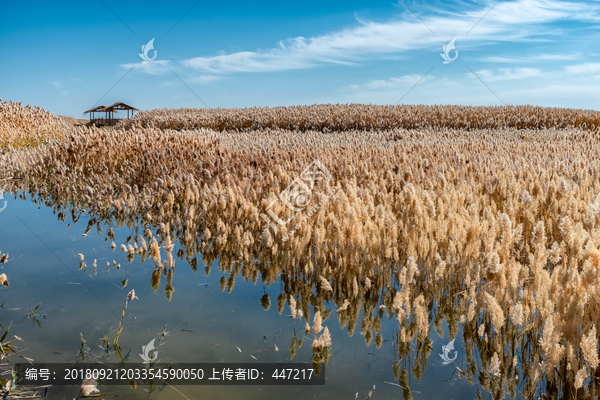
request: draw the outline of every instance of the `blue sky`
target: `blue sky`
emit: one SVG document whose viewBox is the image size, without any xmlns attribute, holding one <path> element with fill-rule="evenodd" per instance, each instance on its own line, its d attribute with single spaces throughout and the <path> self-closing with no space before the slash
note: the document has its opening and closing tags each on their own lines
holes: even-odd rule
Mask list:
<svg viewBox="0 0 600 400">
<path fill-rule="evenodd" d="M 334 103 L 498 105 L 507 104 L 578 108 L 600 110 L 600 1 L 509 0 L 491 1 L 326 1 L 306 0 L 302 2 L 262 1 L 127 1 L 105 0 L 36 2 L 0 0 L 0 98 L 40 106 L 57 114 L 83 118 L 82 112 L 98 104 L 108 105 L 122 100 L 142 110 L 158 108 L 242 107 Z M 142 65 L 142 46 L 154 38 L 154 48 L 147 55 L 156 60 Z M 455 61 L 443 65 L 443 46 L 454 39 L 456 48 L 447 55 Z"/>
</svg>

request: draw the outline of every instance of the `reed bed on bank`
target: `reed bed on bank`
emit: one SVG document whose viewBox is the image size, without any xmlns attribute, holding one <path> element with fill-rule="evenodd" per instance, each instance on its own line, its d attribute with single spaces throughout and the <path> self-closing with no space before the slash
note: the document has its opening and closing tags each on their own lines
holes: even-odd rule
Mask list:
<svg viewBox="0 0 600 400">
<path fill-rule="evenodd" d="M 436 128 L 465 129 L 497 129 L 506 128 L 529 129 L 571 128 L 592 129 L 600 127 L 600 111 L 582 110 L 525 106 L 489 107 L 404 105 L 398 106 L 385 106 L 354 104 L 340 105 L 320 105 L 287 107 L 230 109 L 158 109 L 140 113 L 130 120 L 122 121 L 117 128 L 129 129 L 135 126 L 182 130 L 207 128 L 219 131 L 239 130 L 282 129 L 300 131 L 317 130 L 327 132 L 337 132 L 351 130 L 431 129 Z"/>
<path fill-rule="evenodd" d="M 130 226 L 135 232 L 133 241 L 121 247 L 132 261 L 137 255 L 156 264 L 150 283 L 156 292 L 166 276 L 165 292 L 169 300 L 174 293 L 175 259 L 185 260 L 195 271 L 200 255 L 209 275 L 213 261 L 218 258 L 222 290 L 233 291 L 236 278 L 271 284 L 281 280 L 283 287 L 276 306 L 281 314 L 287 305 L 304 319 L 309 332 L 318 312 L 318 327 L 334 314 L 351 336 L 359 329 L 368 344 L 382 345 L 381 321 L 384 317 L 397 319 L 395 342 L 398 356 L 392 367 L 406 399 L 411 397 L 408 381 L 409 367 L 417 379 L 422 378 L 431 350 L 431 330 L 443 335 L 442 324 L 448 322 L 451 341 L 461 329 L 469 368 L 460 371 L 472 384 L 476 382 L 496 399 L 521 392 L 524 398 L 596 398 L 598 390 L 598 325 L 600 314 L 600 138 L 599 128 L 523 129 L 512 127 L 463 130 L 440 126 L 417 129 L 343 130 L 330 135 L 316 130 L 262 129 L 247 131 L 200 129 L 181 131 L 140 126 L 139 118 L 127 129 L 81 128 L 37 148 L 14 149 L 0 155 L 5 174 L 24 177 L 24 181 L 7 183 L 8 192 L 23 192 L 53 208 L 63 221 L 69 212 L 75 222 L 83 209 L 91 219 L 86 234 L 95 224 L 100 234 L 104 223 Z M 315 182 L 296 213 L 277 197 L 317 159 L 332 175 Z M 519 120 L 527 108 L 489 108 L 507 121 Z M 314 355 L 317 361 L 327 361 L 329 337 L 322 341 L 315 339 Z M 289 223 L 272 228 L 261 214 L 269 215 L 268 210 Z M 472 114 L 458 114 L 445 110 L 448 125 L 461 124 L 451 118 L 469 120 Z M 560 110 L 542 109 L 535 121 L 561 116 Z M 554 126 L 575 125 L 567 110 L 563 122 L 556 120 Z M 270 299 L 260 299 L 264 307 L 270 307 Z M 291 353 L 301 344 L 292 340 Z M 325 308 L 332 300 L 338 310 Z M 109 229 L 107 240 L 115 237 Z"/>
<path fill-rule="evenodd" d="M 6 150 L 9 146 L 13 148 L 28 147 L 35 147 L 51 139 L 64 137 L 69 128 L 64 119 L 53 114 L 39 107 L 24 106 L 20 103 L 10 101 L 6 103 L 0 98 L 0 151 Z"/>
</svg>

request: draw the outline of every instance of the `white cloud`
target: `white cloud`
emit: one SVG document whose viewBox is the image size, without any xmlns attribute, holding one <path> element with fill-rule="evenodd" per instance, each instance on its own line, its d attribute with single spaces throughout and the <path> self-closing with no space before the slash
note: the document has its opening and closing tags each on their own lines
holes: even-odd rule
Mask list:
<svg viewBox="0 0 600 400">
<path fill-rule="evenodd" d="M 418 83 L 422 84 L 433 79 L 430 75 L 424 77 L 417 75 L 405 75 L 407 76 L 393 77 L 386 80 L 372 80 L 364 84 L 354 84 L 346 87 L 343 89 L 349 89 L 354 91 L 363 90 L 383 90 L 401 88 L 409 88 Z"/>
<path fill-rule="evenodd" d="M 215 75 L 202 75 L 195 77 L 191 78 L 191 81 L 205 85 L 210 83 L 213 82 L 223 79 L 223 76 Z"/>
<path fill-rule="evenodd" d="M 324 35 L 310 38 L 298 37 L 281 41 L 277 47 L 264 51 L 245 51 L 208 57 L 196 57 L 182 61 L 184 66 L 213 74 L 241 72 L 267 72 L 306 69 L 329 64 L 343 64 L 350 65 L 368 58 L 390 56 L 391 54 L 445 44 L 449 38 L 458 37 L 457 42 L 506 41 L 526 41 L 540 36 L 541 31 L 537 25 L 564 20 L 572 20 L 592 22 L 600 20 L 599 14 L 600 4 L 596 4 L 551 0 L 519 0 L 500 2 L 486 15 L 495 1 L 487 1 L 484 6 L 466 12 L 462 15 L 422 16 L 423 23 L 409 13 L 403 15 L 410 19 L 394 20 L 382 23 L 358 20 L 360 25 Z M 431 34 L 429 27 L 437 34 Z"/>
<path fill-rule="evenodd" d="M 593 75 L 595 76 L 600 75 L 600 63 L 585 63 L 581 64 L 567 66 L 565 67 L 565 71 L 569 74 L 578 75 Z"/>
<path fill-rule="evenodd" d="M 485 82 L 499 81 L 512 80 L 523 79 L 533 77 L 537 77 L 542 75 L 542 71 L 540 69 L 532 68 L 501 68 L 494 71 L 494 70 L 487 69 L 476 71 L 475 72 L 478 76 L 481 79 Z M 467 75 L 472 75 L 469 71 Z"/>
<path fill-rule="evenodd" d="M 481 57 L 477 60 L 483 62 L 502 63 L 510 63 L 523 62 L 524 60 L 525 59 L 497 56 L 484 56 L 486 57 Z"/>
<path fill-rule="evenodd" d="M 600 82 L 578 83 L 572 81 L 562 82 L 555 80 L 550 80 L 531 85 L 523 85 L 518 81 L 508 81 L 501 84 L 490 84 L 491 91 L 478 81 L 470 82 L 464 79 L 460 81 L 450 81 L 443 83 L 444 79 L 435 78 L 425 85 L 421 83 L 406 95 L 406 90 L 398 89 L 375 91 L 371 90 L 353 91 L 319 99 L 323 103 L 349 103 L 396 104 L 400 98 L 404 104 L 448 104 L 478 106 L 502 105 L 496 94 L 507 104 L 522 105 L 530 104 L 547 107 L 567 107 L 600 110 L 600 100 L 597 95 L 600 90 Z"/>
<path fill-rule="evenodd" d="M 54 86 L 54 87 L 58 89 L 62 89 L 65 83 L 59 80 L 51 80 L 48 82 Z"/>
<path fill-rule="evenodd" d="M 539 106 L 558 107 L 565 107 L 600 110 L 600 101 L 597 94 L 600 90 L 600 84 L 597 82 L 584 83 L 549 81 L 550 84 L 539 85 L 525 88 L 523 87 L 511 88 L 498 94 L 506 101 L 513 104 L 534 104 Z"/>
<path fill-rule="evenodd" d="M 546 61 L 562 61 L 575 60 L 581 58 L 581 54 L 540 54 L 542 55 L 532 57 L 531 59 L 533 60 Z"/>
<path fill-rule="evenodd" d="M 481 84 L 469 71 L 456 80 L 445 78 L 435 78 L 429 75 L 419 84 L 403 100 L 413 104 L 446 104 L 487 105 L 500 104 L 496 94 L 507 104 L 534 104 L 539 106 L 585 108 L 599 110 L 600 101 L 596 95 L 600 90 L 600 63 L 583 63 L 549 71 L 544 71 L 534 68 L 504 68 L 479 70 L 475 72 L 485 85 Z M 362 103 L 369 102 L 394 104 L 408 90 L 394 84 L 403 80 L 410 81 L 409 76 L 368 82 L 365 84 L 348 86 L 342 89 L 353 88 L 345 93 L 346 101 Z M 331 102 L 340 102 L 337 100 L 327 100 Z M 522 82 L 527 78 L 526 85 Z"/>
<path fill-rule="evenodd" d="M 66 90 L 65 89 L 65 82 L 58 80 L 49 80 L 51 81 L 47 81 L 56 89 L 57 89 L 62 96 L 66 96 L 70 93 Z"/>
<path fill-rule="evenodd" d="M 134 68 L 135 70 L 153 75 L 160 75 L 165 73 L 169 73 L 171 72 L 167 66 L 169 65 L 170 61 L 168 60 L 157 60 L 147 63 L 139 63 L 123 64 L 120 66 L 128 70 Z"/>
<path fill-rule="evenodd" d="M 500 63 L 518 63 L 537 61 L 568 61 L 582 58 L 580 54 L 538 54 L 540 55 L 535 55 L 523 57 L 513 57 L 493 56 L 489 56 L 481 57 L 477 60 L 483 62 Z"/>
</svg>

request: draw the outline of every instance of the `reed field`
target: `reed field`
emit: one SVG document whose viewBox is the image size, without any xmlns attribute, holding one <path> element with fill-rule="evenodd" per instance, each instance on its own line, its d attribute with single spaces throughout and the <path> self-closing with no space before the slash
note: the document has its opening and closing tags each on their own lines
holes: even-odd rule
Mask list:
<svg viewBox="0 0 600 400">
<path fill-rule="evenodd" d="M 38 107 L 24 106 L 20 103 L 11 102 L 4 102 L 0 97 L 0 115 L 2 116 L 0 120 L 0 149 L 6 149 L 9 147 L 34 147 L 47 140 L 53 138 L 62 138 L 67 130 L 68 126 L 62 118 L 57 116 Z"/>
<path fill-rule="evenodd" d="M 283 129 L 298 131 L 321 130 L 325 132 L 355 130 L 420 129 L 429 128 L 478 129 L 516 128 L 521 129 L 558 128 L 570 128 L 595 129 L 600 127 L 600 116 L 598 112 L 590 111 L 527 106 L 487 107 L 446 106 L 385 106 L 350 104 L 346 105 L 328 105 L 263 108 L 231 109 L 157 109 L 141 113 L 134 119 L 121 121 L 120 127 L 128 128 L 135 125 L 143 127 L 153 126 L 164 129 L 184 130 L 207 128 L 219 131 L 232 130 Z"/>
<path fill-rule="evenodd" d="M 125 252 L 130 262 L 137 257 L 155 266 L 148 281 L 156 292 L 161 288 L 169 300 L 176 295 L 176 261 L 195 270 L 202 263 L 208 276 L 214 259 L 223 273 L 220 289 L 232 292 L 237 278 L 270 285 L 281 281 L 283 290 L 273 305 L 314 340 L 306 344 L 294 337 L 290 346 L 291 359 L 301 345 L 312 346 L 314 364 L 328 363 L 332 338 L 328 326 L 339 323 L 351 336 L 361 332 L 367 345 L 382 346 L 381 320 L 394 319 L 395 362 L 389 362 L 405 399 L 412 398 L 408 375 L 420 380 L 431 355 L 439 360 L 429 337 L 434 329 L 441 336 L 446 322 L 451 340 L 461 333 L 469 368 L 456 368 L 460 377 L 481 388 L 477 396 L 537 398 L 594 399 L 599 396 L 600 274 L 600 112 L 529 107 L 389 106 L 332 105 L 224 110 L 167 109 L 144 112 L 112 128 L 73 127 L 49 112 L 7 101 L 0 104 L 0 160 L 4 176 L 24 179 L 4 182 L 4 193 L 25 197 L 54 209 L 59 219 L 78 219 L 84 211 L 91 220 L 87 228 L 106 236 L 114 252 Z M 278 201 L 278 196 L 316 160 L 330 172 L 331 179 L 318 179 L 299 212 Z M 135 229 L 137 234 L 126 243 L 115 243 L 112 229 L 101 231 L 106 221 Z M 264 221 L 269 209 L 288 223 L 273 229 Z M 260 302 L 266 310 L 272 306 L 267 294 Z"/>
</svg>

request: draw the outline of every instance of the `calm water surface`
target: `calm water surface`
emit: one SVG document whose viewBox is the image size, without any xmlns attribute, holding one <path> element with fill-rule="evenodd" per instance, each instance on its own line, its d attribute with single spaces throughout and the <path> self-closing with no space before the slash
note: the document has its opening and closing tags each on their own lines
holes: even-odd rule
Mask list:
<svg viewBox="0 0 600 400">
<path fill-rule="evenodd" d="M 21 353 L 37 362 L 80 362 L 81 334 L 86 342 L 85 361 L 119 362 L 113 350 L 107 355 L 101 348 L 105 336 L 112 342 L 117 332 L 127 293 L 133 288 L 139 299 L 129 302 L 119 343 L 128 363 L 141 362 L 142 346 L 157 338 L 160 362 L 192 363 L 197 362 L 290 362 L 290 345 L 296 329 L 297 337 L 304 334 L 304 322 L 297 322 L 295 328 L 287 305 L 282 315 L 278 315 L 276 298 L 281 292 L 281 281 L 268 287 L 247 282 L 239 275 L 232 293 L 220 290 L 219 281 L 223 275 L 215 262 L 208 277 L 199 261 L 196 274 L 185 260 L 176 259 L 172 299 L 168 300 L 164 290 L 165 278 L 156 294 L 151 286 L 152 259 L 142 264 L 139 256 L 130 264 L 120 246 L 134 231 L 126 227 L 114 229 L 117 247 L 113 252 L 103 233 L 99 235 L 94 228 L 83 238 L 88 219 L 83 215 L 76 224 L 58 220 L 51 209 L 23 200 L 7 197 L 8 206 L 0 215 L 0 251 L 11 254 L 7 263 L 0 266 L 7 275 L 11 286 L 1 291 L 0 323 L 6 328 L 12 320 L 9 336 L 17 335 L 23 338 Z M 393 343 L 397 321 L 382 317 L 381 332 L 385 343 L 378 350 L 374 343 L 367 347 L 358 327 L 352 338 L 339 324 L 334 309 L 331 316 L 322 324 L 330 329 L 332 339 L 331 356 L 326 369 L 326 384 L 321 386 L 179 386 L 155 385 L 152 391 L 140 384 L 135 390 L 127 386 L 99 386 L 100 392 L 110 392 L 122 398 L 183 399 L 299 399 L 316 398 L 339 399 L 366 399 L 373 389 L 371 400 L 406 398 L 403 389 L 385 382 L 399 383 L 394 377 L 392 365 L 397 358 Z M 454 371 L 454 364 L 444 365 L 438 354 L 449 340 L 446 326 L 444 339 L 431 330 L 432 347 L 422 379 L 418 381 L 413 375 L 414 358 L 400 362 L 407 370 L 412 399 L 476 399 L 477 385 L 471 386 Z M 74 398 L 79 390 L 78 386 L 49 389 L 48 399 Z M 292 362 L 310 363 L 312 339 L 304 337 L 304 344 Z M 460 333 L 456 338 L 457 365 L 465 371 L 466 365 Z M 271 307 L 266 311 L 259 300 L 266 293 L 271 298 Z M 87 271 L 79 270 L 78 252 L 84 254 Z M 40 306 L 35 314 L 41 328 L 27 314 L 39 302 Z M 112 267 L 113 259 L 122 266 L 120 270 Z M 93 272 L 93 259 L 97 260 L 97 274 Z M 169 335 L 163 339 L 162 334 L 166 324 Z M 122 288 L 124 279 L 128 279 L 126 287 Z"/>
</svg>

